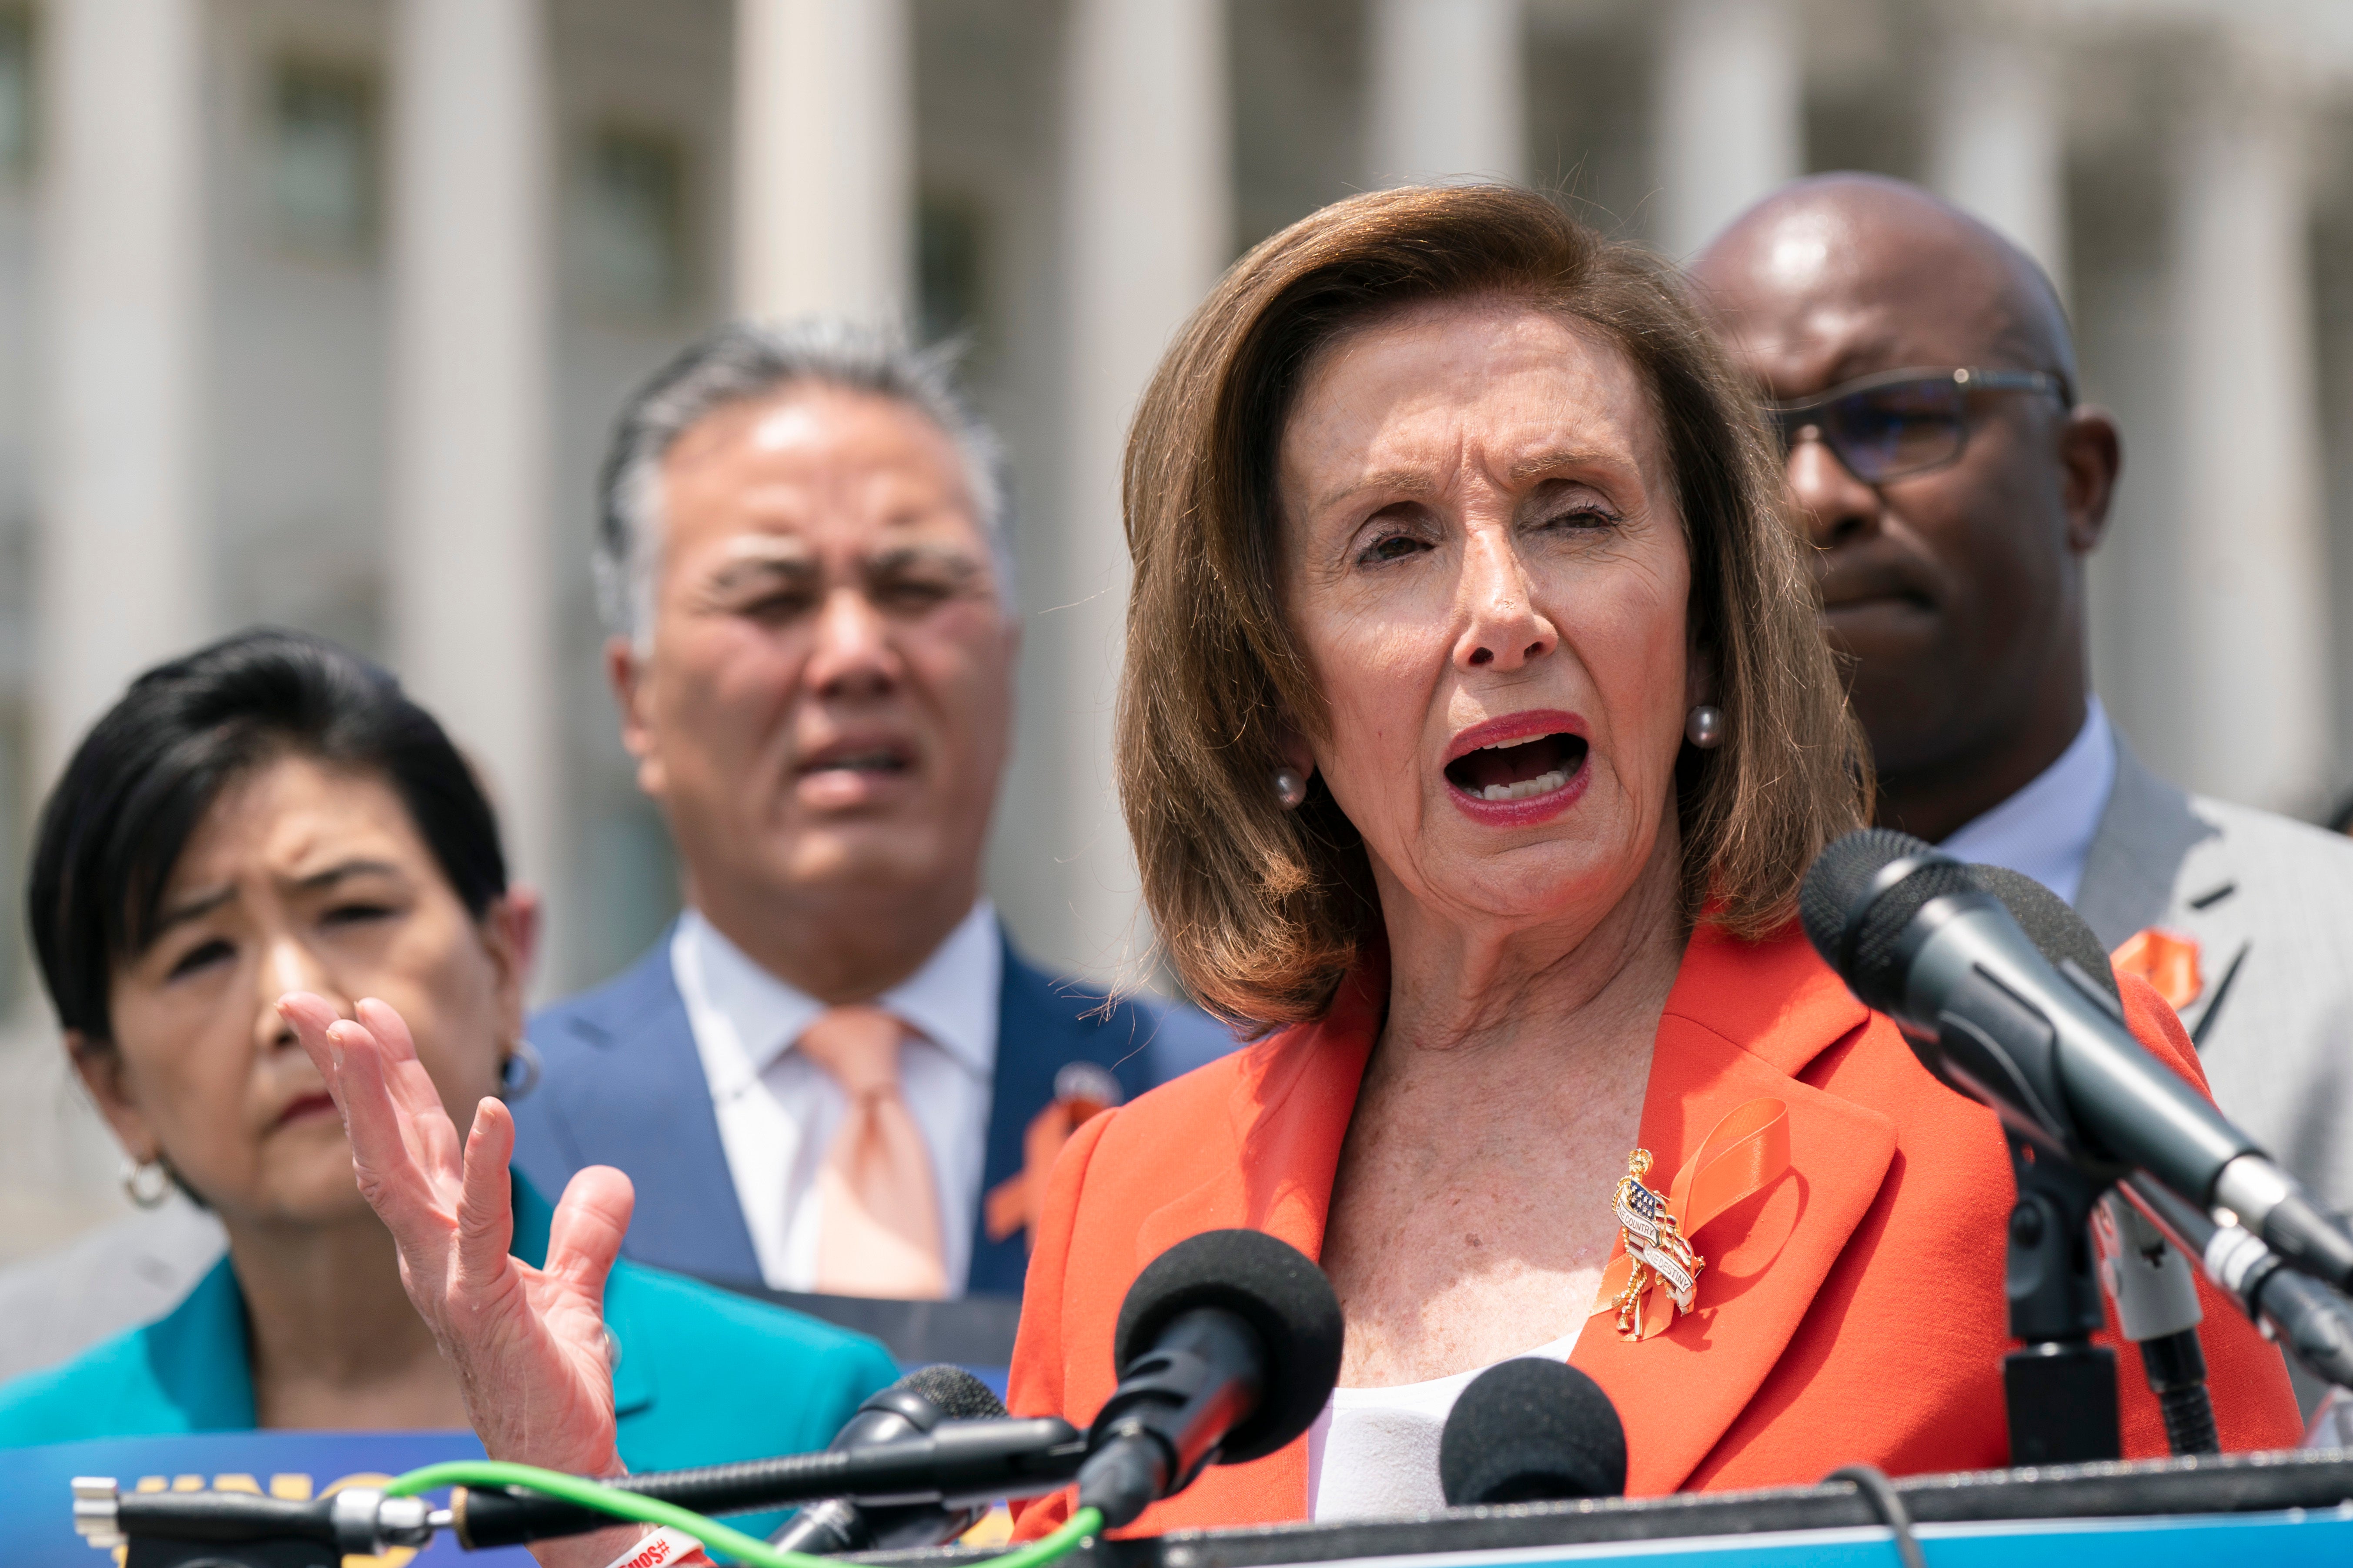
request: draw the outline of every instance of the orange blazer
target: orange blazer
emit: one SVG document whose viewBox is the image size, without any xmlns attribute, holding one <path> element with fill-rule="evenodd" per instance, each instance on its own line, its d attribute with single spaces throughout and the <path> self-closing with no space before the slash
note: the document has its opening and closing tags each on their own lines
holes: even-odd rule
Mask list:
<svg viewBox="0 0 2353 1568">
<path fill-rule="evenodd" d="M 1758 1096 L 1786 1103 L 1791 1170 L 1707 1230 L 1696 1310 L 1640 1343 L 1619 1337 L 1609 1319 L 1588 1320 L 1569 1359 L 1609 1394 L 1627 1430 L 1630 1496 L 1814 1482 L 1840 1466 L 1866 1462 L 1895 1474 L 2001 1467 L 2006 1463 L 2004 1224 L 2016 1187 L 1995 1116 L 1936 1081 L 1918 1063 L 1891 1020 L 1864 1009 L 1811 951 L 1793 923 L 1755 945 L 1705 928 L 1693 937 L 1659 1028 L 1639 1133 L 1662 1180 L 1678 1170 L 1724 1114 Z M 1377 959 L 1348 978 L 1325 1019 L 1284 1030 L 1089 1121 L 1070 1140 L 1055 1166 L 1030 1265 L 1008 1389 L 1012 1410 L 1088 1424 L 1113 1389 L 1113 1334 L 1122 1299 L 1145 1265 L 1180 1239 L 1219 1227 L 1257 1227 L 1319 1257 L 1341 1147 L 1386 1004 L 1387 962 Z M 2283 1359 L 2232 1302 L 2202 1282 L 2211 1389 L 2226 1449 L 2294 1447 L 2302 1433 Z M 1308 1516 L 1305 1436 L 1252 1464 L 1210 1468 L 1183 1493 L 1145 1511 L 1130 1533 L 1293 1521 Z M 2127 1019 L 2142 1042 L 2203 1090 L 2203 1075 L 2176 1017 L 2143 982 L 2121 975 Z M 2151 1458 L 2167 1452 L 2160 1417 L 2133 1348 L 2118 1348 L 2126 1454 Z M 1037 1537 L 1068 1516 L 1070 1492 L 1018 1505 L 1019 1535 Z"/>
</svg>

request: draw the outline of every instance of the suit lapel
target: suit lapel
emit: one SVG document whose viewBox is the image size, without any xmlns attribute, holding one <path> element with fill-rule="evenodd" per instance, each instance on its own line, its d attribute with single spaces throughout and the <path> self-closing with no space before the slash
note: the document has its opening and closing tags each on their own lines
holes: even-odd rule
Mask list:
<svg viewBox="0 0 2353 1568">
<path fill-rule="evenodd" d="M 1876 1198 L 1894 1152 L 1895 1128 L 1885 1116 L 1800 1082 L 1795 1075 L 1820 1053 L 1864 1024 L 1868 1015 L 1790 931 L 1752 947 L 1708 930 L 1694 936 L 1660 1029 L 1641 1121 L 1642 1145 L 1653 1152 L 1662 1181 L 1680 1168 L 1723 1116 L 1754 1099 L 1778 1099 L 1788 1110 L 1791 1168 L 1778 1181 L 1725 1214 L 1694 1239 L 1706 1262 L 1694 1311 L 1640 1343 L 1619 1337 L 1609 1315 L 1588 1319 L 1570 1359 L 1608 1391 L 1627 1427 L 1630 1496 L 1669 1493 L 1685 1482 L 1747 1405 L 1812 1307 L 1824 1279 Z"/>
<path fill-rule="evenodd" d="M 1135 1000 L 1110 1002 L 1081 983 L 1055 977 L 1027 963 L 1007 940 L 1004 946 L 998 1033 L 981 1203 L 975 1207 L 970 1289 L 1016 1295 L 1022 1292 L 1028 1262 L 1028 1238 L 1018 1232 L 1001 1242 L 987 1238 L 985 1194 L 1025 1168 L 1025 1134 L 1034 1118 L 1054 1100 L 1056 1078 L 1066 1064 L 1089 1061 L 1110 1070 L 1129 1100 L 1155 1087 L 1154 1029 L 1166 1026 L 1166 1019 Z"/>
<path fill-rule="evenodd" d="M 2151 773 L 2119 735 L 2115 738 L 2116 775 L 2087 857 L 2074 904 L 2105 949 L 2113 950 L 2139 930 L 2167 921 L 2185 860 L 2202 841 L 2214 836 L 2217 829 L 2196 815 L 2187 792 Z"/>
<path fill-rule="evenodd" d="M 2194 1041 L 2202 1044 L 2235 987 L 2235 971 L 2251 949 L 2222 828 L 2199 814 L 2193 796 L 2149 770 L 2118 736 L 2116 780 L 2088 858 L 2075 904 L 2102 942 L 2112 951 L 2137 931 L 2154 925 L 2193 936 L 2199 943 L 2202 989 L 2179 1010 Z"/>
<path fill-rule="evenodd" d="M 1073 1011 L 1054 1006 L 1051 980 L 1021 961 L 1000 935 L 1003 951 L 997 1041 L 980 1203 L 974 1205 L 969 1290 L 1019 1295 L 1027 1268 L 1029 1238 L 1019 1230 L 1003 1241 L 991 1241 L 986 1230 L 986 1194 L 1024 1167 L 1024 1135 L 1030 1119 L 1053 1099 L 1053 1078 L 1060 1066 L 1080 1055 L 1084 1042 L 1071 1039 Z"/>
<path fill-rule="evenodd" d="M 583 1060 L 549 1072 L 546 1086 L 582 1164 L 609 1163 L 631 1173 L 638 1197 L 626 1251 L 640 1262 L 708 1279 L 756 1282 L 763 1277 L 720 1139 L 715 1111 L 684 1005 L 676 988 L 666 938 L 593 1016 L 575 1016 L 572 1030 L 590 1044 Z"/>
<path fill-rule="evenodd" d="M 1263 1231 L 1319 1259 L 1339 1156 L 1386 1000 L 1388 970 L 1385 957 L 1360 965 L 1344 984 L 1324 1020 L 1285 1031 L 1249 1047 L 1227 1107 L 1234 1153 L 1198 1185 L 1146 1215 L 1137 1231 L 1136 1261 L 1139 1268 L 1187 1237 L 1219 1228 L 1246 1227 Z"/>
<path fill-rule="evenodd" d="M 1324 1021 L 1286 1030 L 1245 1049 L 1224 1129 L 1204 1129 L 1204 1143 L 1219 1131 L 1229 1141 L 1207 1180 L 1145 1215 L 1135 1235 L 1138 1269 L 1179 1241 L 1213 1229 L 1244 1227 L 1262 1230 L 1320 1259 L 1337 1163 L 1370 1051 L 1386 1005 L 1388 971 L 1385 954 L 1377 954 L 1351 973 Z M 1218 1471 L 1217 1500 L 1180 1497 L 1160 1506 L 1163 1529 L 1215 1522 L 1219 1517 L 1306 1518 L 1308 1507 L 1307 1439 L 1303 1436 L 1264 1458 Z"/>
</svg>

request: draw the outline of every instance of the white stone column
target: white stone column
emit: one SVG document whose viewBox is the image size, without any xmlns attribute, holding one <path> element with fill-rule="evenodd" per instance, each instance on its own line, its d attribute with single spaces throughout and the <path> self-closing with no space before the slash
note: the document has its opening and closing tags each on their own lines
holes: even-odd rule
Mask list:
<svg viewBox="0 0 2353 1568">
<path fill-rule="evenodd" d="M 2025 11 L 2002 7 L 1959 18 L 1941 32 L 1929 100 L 1928 159 L 1930 186 L 2008 236 L 2043 266 L 2064 294 L 2070 288 L 2066 220 L 2064 132 L 2054 79 L 2053 43 Z"/>
<path fill-rule="evenodd" d="M 1525 179 L 1526 137 L 1524 76 L 1524 0 L 1374 0 L 1369 8 L 1368 172 L 1375 186 L 1463 176 L 1517 182 Z"/>
<path fill-rule="evenodd" d="M 734 150 L 735 298 L 740 313 L 767 320 L 822 311 L 892 323 L 903 320 L 912 300 L 914 190 L 913 62 L 907 0 L 736 0 L 735 146 Z"/>
<path fill-rule="evenodd" d="M 1063 224 L 1068 281 L 1066 447 L 1057 581 L 1032 597 L 1028 636 L 1051 639 L 1062 678 L 1057 700 L 1067 803 L 1055 816 L 1067 900 L 1050 900 L 1062 928 L 1026 933 L 1054 961 L 1100 974 L 1117 969 L 1146 931 L 1137 911 L 1133 859 L 1113 784 L 1112 721 L 1130 571 L 1120 512 L 1120 462 L 1128 425 L 1144 385 L 1181 321 L 1200 302 L 1231 254 L 1232 232 L 1223 0 L 1071 0 L 1065 48 Z"/>
<path fill-rule="evenodd" d="M 1692 255 L 1742 209 L 1803 169 L 1803 71 L 1798 25 L 1788 0 L 1671 0 L 1660 9 L 1660 53 L 1654 98 L 1658 242 L 1671 257 Z"/>
<path fill-rule="evenodd" d="M 38 246 L 43 330 L 43 427 L 37 477 L 35 789 L 44 791 L 83 731 L 140 669 L 189 647 L 210 627 L 212 560 L 206 517 L 201 378 L 206 334 L 202 0 L 77 0 L 44 8 L 44 190 Z"/>
<path fill-rule="evenodd" d="M 2284 808 L 2313 805 L 2330 759 L 2326 583 L 2306 195 L 2296 107 L 2284 73 L 2227 61 L 2206 95 L 2187 107 L 2175 163 L 2174 310 L 2181 353 L 2174 384 L 2179 408 L 2181 627 L 2186 689 L 2175 721 L 2196 738 L 2187 785 L 2226 798 Z"/>
<path fill-rule="evenodd" d="M 550 891 L 551 914 L 561 927 L 562 900 L 556 896 L 559 692 L 553 670 L 559 565 L 552 557 L 552 160 L 548 44 L 542 0 L 400 0 L 396 9 L 390 230 L 392 358 L 388 603 L 392 657 L 409 690 L 436 713 L 482 770 L 501 816 L 512 871 Z"/>
</svg>

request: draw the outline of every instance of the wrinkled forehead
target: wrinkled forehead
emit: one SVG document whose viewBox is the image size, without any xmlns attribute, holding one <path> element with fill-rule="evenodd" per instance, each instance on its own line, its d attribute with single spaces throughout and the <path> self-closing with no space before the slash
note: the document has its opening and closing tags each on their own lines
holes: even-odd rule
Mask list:
<svg viewBox="0 0 2353 1568">
<path fill-rule="evenodd" d="M 365 841 L 378 847 L 422 847 L 422 837 L 391 778 L 381 769 L 325 759 L 292 744 L 273 749 L 224 779 L 195 818 L 181 853 L 164 879 L 166 887 L 218 874 L 221 863 L 248 859 L 273 864 L 300 862 L 323 845 Z"/>
<path fill-rule="evenodd" d="M 1304 366 L 1282 423 L 1277 467 L 1286 487 L 1428 454 L 1420 449 L 1475 437 L 1493 446 L 1482 456 L 1512 464 L 1542 462 L 1544 455 L 1576 450 L 1612 453 L 1657 479 L 1663 446 L 1647 378 L 1620 343 L 1588 321 L 1535 300 L 1493 295 L 1406 303 L 1349 325 L 1320 343 Z"/>
<path fill-rule="evenodd" d="M 708 478 L 738 484 L 765 480 L 820 484 L 883 474 L 923 484 L 968 506 L 962 464 L 953 440 L 926 413 L 897 397 L 818 383 L 806 383 L 764 396 L 730 402 L 714 408 L 681 433 L 661 459 L 665 477 L 671 483 L 690 483 Z"/>
<path fill-rule="evenodd" d="M 907 535 L 964 540 L 981 549 L 981 526 L 963 462 L 952 438 L 922 410 L 884 395 L 815 384 L 717 407 L 681 435 L 662 460 L 663 509 L 674 548 L 742 533 L 790 534 L 854 549 L 887 549 Z"/>
<path fill-rule="evenodd" d="M 1799 209 L 1760 218 L 1710 249 L 1694 266 L 1701 298 L 1737 358 L 1778 398 L 1800 397 L 1856 377 L 1895 368 L 1990 364 L 2044 369 L 2048 358 L 2020 306 L 2023 280 L 2002 260 L 1954 231 L 1824 209 Z"/>
</svg>

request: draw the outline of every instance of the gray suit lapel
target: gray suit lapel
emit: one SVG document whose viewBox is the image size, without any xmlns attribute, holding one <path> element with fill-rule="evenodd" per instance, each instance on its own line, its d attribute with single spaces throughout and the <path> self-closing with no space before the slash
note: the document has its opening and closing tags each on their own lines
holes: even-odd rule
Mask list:
<svg viewBox="0 0 2353 1568">
<path fill-rule="evenodd" d="M 2174 902 L 2181 868 L 2194 847 L 2219 831 L 2196 815 L 2189 794 L 2147 769 L 2120 734 L 2116 736 L 2116 777 L 2090 848 L 2075 907 L 2104 945 L 2112 950 L 2138 931 L 2166 922 Z"/>
</svg>

